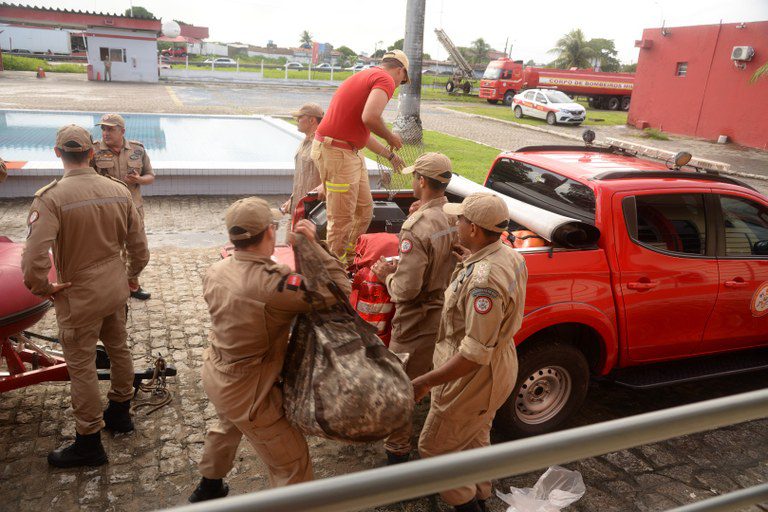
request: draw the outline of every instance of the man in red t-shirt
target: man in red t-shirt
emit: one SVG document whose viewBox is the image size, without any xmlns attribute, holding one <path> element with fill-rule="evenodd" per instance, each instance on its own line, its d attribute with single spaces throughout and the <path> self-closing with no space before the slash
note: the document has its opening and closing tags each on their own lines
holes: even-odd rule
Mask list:
<svg viewBox="0 0 768 512">
<path fill-rule="evenodd" d="M 397 171 L 404 166 L 404 161 L 393 151 L 402 147 L 402 138 L 388 129 L 382 117 L 383 111 L 398 85 L 408 83 L 408 58 L 401 50 L 394 50 L 384 54 L 381 65 L 358 73 L 343 82 L 332 98 L 327 111 L 315 134 L 311 155 L 318 168 L 324 189 L 328 222 L 326 238 L 330 251 L 344 263 L 354 254 L 355 243 L 359 235 L 366 232 L 372 218 L 373 204 L 367 171 L 361 149 L 366 148 L 379 155 L 389 159 Z M 378 141 L 370 132 L 384 139 L 389 147 Z"/>
</svg>

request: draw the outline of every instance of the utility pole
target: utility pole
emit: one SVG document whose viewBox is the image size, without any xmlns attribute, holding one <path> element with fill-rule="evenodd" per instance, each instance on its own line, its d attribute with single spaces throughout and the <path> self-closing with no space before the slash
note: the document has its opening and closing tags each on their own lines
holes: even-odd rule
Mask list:
<svg viewBox="0 0 768 512">
<path fill-rule="evenodd" d="M 404 143 L 416 145 L 422 143 L 422 125 L 420 117 L 421 83 L 424 29 L 425 17 L 425 0 L 407 0 L 406 13 L 406 23 L 403 50 L 409 58 L 410 66 L 408 73 L 411 83 L 400 86 L 398 113 L 393 128 L 403 139 Z"/>
</svg>

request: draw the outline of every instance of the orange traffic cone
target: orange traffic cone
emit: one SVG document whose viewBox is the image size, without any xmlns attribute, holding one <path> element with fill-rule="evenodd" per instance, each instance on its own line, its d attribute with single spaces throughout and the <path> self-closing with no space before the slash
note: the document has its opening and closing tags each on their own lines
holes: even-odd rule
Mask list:
<svg viewBox="0 0 768 512">
<path fill-rule="evenodd" d="M 101 72 L 97 72 L 96 79 L 96 81 L 100 81 L 101 80 L 100 73 Z"/>
<path fill-rule="evenodd" d="M 41 66 L 39 67 L 38 67 L 36 76 L 38 79 L 42 79 L 46 77 L 46 75 L 44 70 Z"/>
</svg>

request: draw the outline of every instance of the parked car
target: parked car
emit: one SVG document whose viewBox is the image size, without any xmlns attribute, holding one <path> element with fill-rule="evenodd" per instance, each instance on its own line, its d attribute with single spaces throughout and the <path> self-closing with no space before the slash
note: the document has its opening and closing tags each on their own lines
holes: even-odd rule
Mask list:
<svg viewBox="0 0 768 512">
<path fill-rule="evenodd" d="M 346 71 L 351 71 L 356 72 L 371 68 L 373 66 L 369 64 L 365 64 L 359 63 L 355 65 L 350 67 L 345 68 Z"/>
<path fill-rule="evenodd" d="M 304 66 L 301 63 L 297 62 L 289 62 L 285 64 L 285 67 L 289 69 L 303 69 Z"/>
<path fill-rule="evenodd" d="M 319 64 L 314 68 L 317 70 L 322 70 L 329 71 L 332 69 L 336 70 L 341 69 L 337 66 L 333 66 L 329 63 L 323 63 Z"/>
<path fill-rule="evenodd" d="M 525 259 L 529 274 L 523 324 L 514 338 L 520 366 L 511 396 L 497 414 L 493 425 L 513 437 L 544 434 L 564 425 L 577 413 L 586 396 L 591 377 L 601 377 L 623 386 L 662 396 L 661 386 L 765 368 L 768 339 L 768 197 L 732 177 L 633 155 L 630 147 L 531 146 L 497 155 L 484 182 L 487 191 L 525 204 L 509 206 L 512 225 L 502 241 L 514 247 Z M 451 203 L 483 188 L 455 174 L 446 192 Z M 394 202 L 406 216 L 413 199 L 410 189 L 389 194 L 388 190 L 373 191 L 374 200 Z M 311 217 L 319 198 L 314 194 L 301 199 L 292 222 Z M 375 210 L 369 233 L 385 231 L 385 216 Z M 277 257 L 283 263 L 293 263 L 293 255 L 288 248 Z"/>
<path fill-rule="evenodd" d="M 544 119 L 551 126 L 559 123 L 579 125 L 585 120 L 586 110 L 583 106 L 575 102 L 567 95 L 561 91 L 541 89 L 530 89 L 514 96 L 512 106 L 513 111 L 516 118 L 527 116 Z"/>
<path fill-rule="evenodd" d="M 202 62 L 208 65 L 213 64 L 214 67 L 219 66 L 236 66 L 237 62 L 230 58 L 218 58 L 214 59 L 208 59 Z"/>
</svg>

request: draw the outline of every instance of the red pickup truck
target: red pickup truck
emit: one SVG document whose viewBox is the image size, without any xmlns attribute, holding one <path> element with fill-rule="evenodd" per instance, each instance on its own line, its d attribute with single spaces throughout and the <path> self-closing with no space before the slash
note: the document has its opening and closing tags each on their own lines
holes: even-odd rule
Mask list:
<svg viewBox="0 0 768 512">
<path fill-rule="evenodd" d="M 708 377 L 768 368 L 768 198 L 735 179 L 689 167 L 677 169 L 615 147 L 540 146 L 499 154 L 486 177 L 485 187 L 508 200 L 512 222 L 521 230 L 548 224 L 548 215 L 566 217 L 575 222 L 565 229 L 533 230 L 549 239 L 546 247 L 522 248 L 529 273 L 524 322 L 515 339 L 519 356 L 519 371 L 516 388 L 497 416 L 495 426 L 511 436 L 535 435 L 556 429 L 577 411 L 584 400 L 591 376 L 602 376 L 631 387 L 644 388 Z M 453 202 L 480 187 L 460 178 L 452 180 L 448 195 Z M 405 212 L 413 199 L 407 190 L 390 199 Z M 317 200 L 309 196 L 295 218 L 311 210 Z M 380 192 L 374 199 L 388 200 L 387 192 Z M 522 208 L 513 208 L 516 199 Z M 383 229 L 374 222 L 374 231 Z"/>
</svg>

